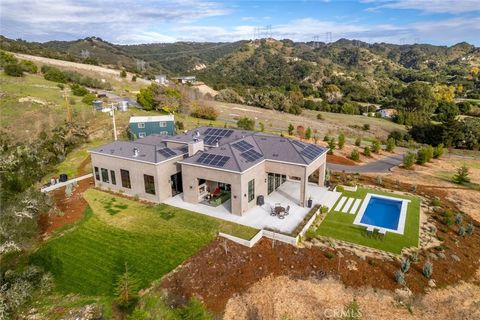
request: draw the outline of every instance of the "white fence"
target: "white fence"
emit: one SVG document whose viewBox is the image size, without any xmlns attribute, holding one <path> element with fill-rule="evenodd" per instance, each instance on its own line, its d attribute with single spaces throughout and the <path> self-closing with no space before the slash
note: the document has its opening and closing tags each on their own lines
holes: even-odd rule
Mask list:
<svg viewBox="0 0 480 320">
<path fill-rule="evenodd" d="M 254 237 L 249 240 L 244 240 L 246 239 L 241 238 L 231 235 L 225 233 L 219 232 L 219 236 L 223 237 L 232 241 L 251 248 L 252 247 L 262 238 L 263 234 L 262 230 L 260 230 Z"/>
</svg>

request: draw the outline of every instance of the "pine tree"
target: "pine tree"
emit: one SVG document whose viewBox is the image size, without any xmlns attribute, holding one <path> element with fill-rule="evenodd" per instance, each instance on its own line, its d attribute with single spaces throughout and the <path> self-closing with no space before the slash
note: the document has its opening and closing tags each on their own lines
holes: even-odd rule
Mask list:
<svg viewBox="0 0 480 320">
<path fill-rule="evenodd" d="M 333 153 L 336 147 L 336 143 L 335 138 L 331 138 L 328 143 L 328 145 L 329 149 L 328 154 L 333 155 Z"/>
<path fill-rule="evenodd" d="M 288 127 L 288 133 L 289 135 L 293 135 L 293 132 L 295 128 L 294 128 L 293 124 L 290 123 Z"/>
<path fill-rule="evenodd" d="M 457 170 L 457 175 L 456 173 L 453 177 L 453 182 L 457 183 L 458 184 L 469 183 L 470 181 L 469 175 L 469 171 L 468 167 L 464 164 L 459 168 Z"/>
<path fill-rule="evenodd" d="M 115 293 L 117 297 L 117 303 L 121 306 L 127 308 L 133 304 L 136 301 L 137 297 L 139 284 L 137 280 L 133 276 L 133 275 L 129 273 L 127 263 L 125 263 L 125 272 L 121 275 L 117 281 L 116 286 Z"/>
<path fill-rule="evenodd" d="M 345 144 L 345 136 L 343 132 L 339 134 L 338 141 L 338 145 L 339 149 L 343 149 L 343 148 Z"/>
</svg>

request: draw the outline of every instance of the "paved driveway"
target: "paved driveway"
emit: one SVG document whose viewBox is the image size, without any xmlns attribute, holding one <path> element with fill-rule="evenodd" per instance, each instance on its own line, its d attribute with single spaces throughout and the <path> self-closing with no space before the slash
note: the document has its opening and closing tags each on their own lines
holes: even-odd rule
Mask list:
<svg viewBox="0 0 480 320">
<path fill-rule="evenodd" d="M 403 162 L 403 154 L 398 155 L 393 155 L 380 160 L 363 165 L 359 166 L 355 166 L 334 164 L 327 163 L 327 168 L 333 171 L 351 173 L 357 173 L 388 172 L 392 168 L 399 165 Z"/>
</svg>

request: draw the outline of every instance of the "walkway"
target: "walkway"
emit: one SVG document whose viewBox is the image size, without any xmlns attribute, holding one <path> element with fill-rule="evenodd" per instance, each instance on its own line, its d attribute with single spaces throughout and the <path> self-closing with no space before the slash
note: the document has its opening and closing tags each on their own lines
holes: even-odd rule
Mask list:
<svg viewBox="0 0 480 320">
<path fill-rule="evenodd" d="M 71 183 L 80 181 L 86 179 L 87 179 L 93 176 L 91 173 L 86 175 L 69 180 L 65 182 L 56 183 L 56 184 L 43 188 L 40 189 L 40 191 L 44 193 L 49 192 L 54 190 L 65 186 Z"/>
<path fill-rule="evenodd" d="M 310 208 L 298 206 L 298 199 L 294 196 L 299 194 L 300 184 L 294 181 L 287 181 L 276 190 L 266 197 L 264 206 L 256 206 L 247 211 L 241 216 L 235 215 L 230 213 L 230 200 L 219 206 L 215 207 L 199 203 L 196 204 L 185 202 L 182 194 L 176 196 L 165 201 L 164 203 L 170 205 L 214 217 L 259 229 L 267 228 L 276 230 L 287 233 L 291 233 L 303 219 L 310 210 Z M 329 191 L 324 187 L 320 187 L 314 184 L 309 184 L 307 189 L 308 195 L 312 197 L 313 204 L 321 204 L 332 208 L 342 193 Z M 274 206 L 276 202 L 285 207 L 290 205 L 290 214 L 283 219 L 270 215 L 270 206 Z"/>
<path fill-rule="evenodd" d="M 364 165 L 354 166 L 348 165 L 332 164 L 327 162 L 327 168 L 333 171 L 340 172 L 352 173 L 356 173 L 389 172 L 391 168 L 400 165 L 403 161 L 403 154 L 397 155 L 392 155 L 382 159 Z"/>
</svg>

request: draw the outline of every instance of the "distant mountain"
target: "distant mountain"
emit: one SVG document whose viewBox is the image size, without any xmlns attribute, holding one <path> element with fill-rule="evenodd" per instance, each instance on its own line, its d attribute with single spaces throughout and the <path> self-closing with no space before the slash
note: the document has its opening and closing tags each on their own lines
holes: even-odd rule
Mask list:
<svg viewBox="0 0 480 320">
<path fill-rule="evenodd" d="M 193 74 L 216 89 L 232 87 L 243 93 L 249 88 L 271 87 L 289 90 L 293 86 L 300 86 L 304 94 L 320 90 L 326 84 L 334 84 L 341 88 L 342 93 L 357 101 L 376 100 L 381 96 L 391 96 L 398 85 L 416 80 L 457 85 L 461 84 L 466 91 L 479 93 L 478 83 L 469 78 L 473 67 L 480 67 L 480 49 L 465 42 L 448 47 L 425 44 L 401 45 L 382 43 L 371 44 L 355 40 L 341 39 L 332 43 L 295 42 L 288 40 L 263 39 L 252 41 L 240 41 L 229 43 L 208 43 L 182 42 L 161 44 L 119 45 L 113 44 L 96 37 L 91 37 L 74 41 L 54 41 L 39 43 L 10 39 L 0 36 L 0 48 L 9 51 L 20 52 L 67 60 L 112 66 L 149 76 L 159 73 L 165 73 L 170 76 Z"/>
</svg>

